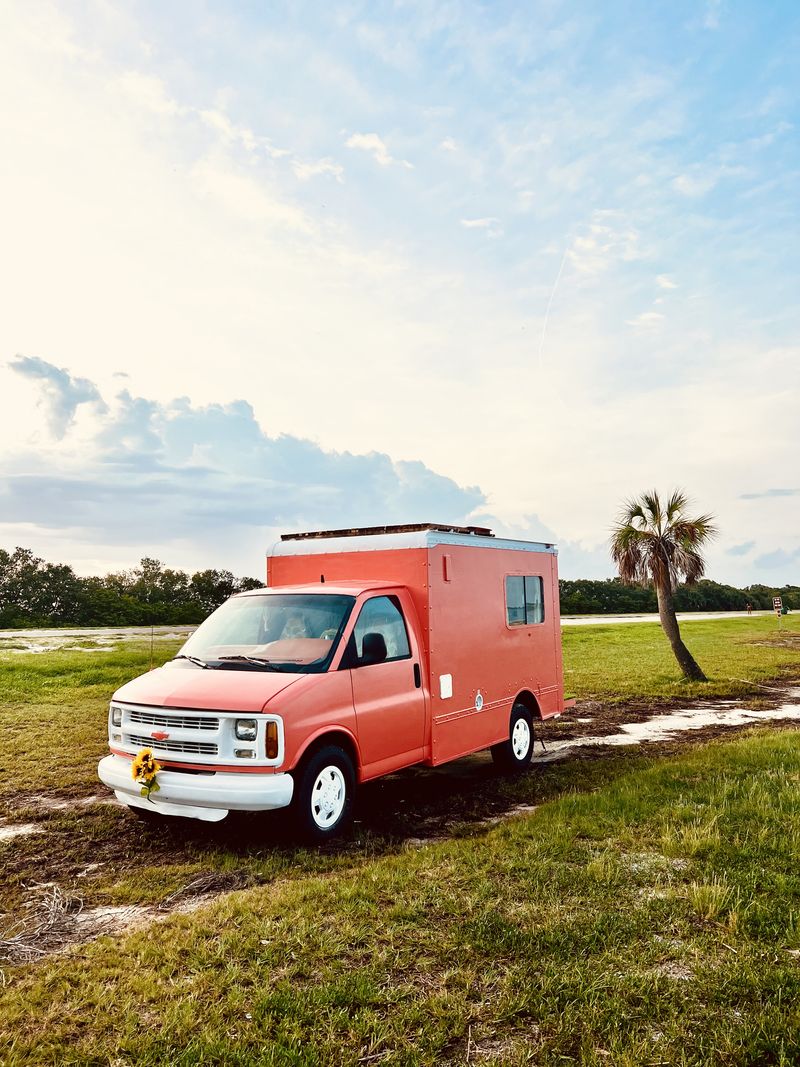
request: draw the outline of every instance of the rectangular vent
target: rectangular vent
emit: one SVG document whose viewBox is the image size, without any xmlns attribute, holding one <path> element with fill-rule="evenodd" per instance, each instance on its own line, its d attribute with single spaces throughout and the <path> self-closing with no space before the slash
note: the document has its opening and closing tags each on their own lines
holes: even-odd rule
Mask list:
<svg viewBox="0 0 800 1067">
<path fill-rule="evenodd" d="M 175 729 L 194 729 L 204 731 L 217 731 L 219 727 L 219 719 L 204 717 L 182 713 L 153 712 L 136 709 L 130 709 L 128 713 L 129 721 L 136 724 Z"/>
<path fill-rule="evenodd" d="M 130 734 L 127 738 L 128 743 L 133 746 L 139 746 L 149 748 L 155 752 L 193 754 L 199 754 L 216 756 L 219 748 L 215 742 L 183 741 L 169 739 L 159 740 L 143 735 Z"/>
</svg>

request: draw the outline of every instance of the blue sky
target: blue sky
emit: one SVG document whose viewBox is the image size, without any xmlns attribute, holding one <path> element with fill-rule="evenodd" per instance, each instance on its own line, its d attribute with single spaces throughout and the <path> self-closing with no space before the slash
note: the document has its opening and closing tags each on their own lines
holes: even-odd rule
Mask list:
<svg viewBox="0 0 800 1067">
<path fill-rule="evenodd" d="M 605 541 L 620 500 L 643 489 L 685 487 L 702 511 L 715 512 L 722 532 L 710 555 L 710 575 L 738 583 L 800 581 L 800 515 L 798 139 L 800 11 L 791 3 L 373 3 L 313 4 L 85 2 L 69 5 L 0 2 L 0 127 L 6 163 L 0 172 L 5 308 L 0 320 L 0 545 L 25 544 L 87 572 L 128 564 L 146 552 L 183 567 L 223 565 L 258 574 L 265 545 L 282 529 L 421 519 L 489 522 L 501 533 L 558 539 L 566 576 L 610 575 Z"/>
</svg>

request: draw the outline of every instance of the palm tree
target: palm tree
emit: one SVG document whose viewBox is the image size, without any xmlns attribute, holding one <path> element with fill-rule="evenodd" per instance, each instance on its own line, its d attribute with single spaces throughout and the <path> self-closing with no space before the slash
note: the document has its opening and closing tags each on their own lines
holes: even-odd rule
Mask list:
<svg viewBox="0 0 800 1067">
<path fill-rule="evenodd" d="M 647 493 L 626 502 L 612 531 L 611 554 L 623 582 L 628 584 L 653 585 L 657 594 L 660 622 L 685 677 L 694 681 L 707 681 L 705 675 L 681 639 L 674 606 L 673 596 L 681 579 L 690 585 L 703 576 L 705 567 L 701 549 L 716 533 L 712 515 L 691 518 L 687 516 L 688 498 L 682 490 L 675 490 L 664 505 L 655 491 Z"/>
</svg>

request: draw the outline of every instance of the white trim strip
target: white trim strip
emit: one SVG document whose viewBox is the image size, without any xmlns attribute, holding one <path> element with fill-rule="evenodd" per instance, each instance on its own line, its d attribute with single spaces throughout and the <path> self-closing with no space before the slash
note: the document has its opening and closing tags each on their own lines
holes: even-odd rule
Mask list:
<svg viewBox="0 0 800 1067">
<path fill-rule="evenodd" d="M 280 541 L 276 542 L 267 553 L 268 557 L 316 555 L 421 548 L 430 549 L 440 544 L 444 545 L 485 548 L 499 550 L 510 550 L 557 555 L 557 547 L 551 544 L 465 534 L 459 534 L 428 530 L 398 533 Z"/>
</svg>

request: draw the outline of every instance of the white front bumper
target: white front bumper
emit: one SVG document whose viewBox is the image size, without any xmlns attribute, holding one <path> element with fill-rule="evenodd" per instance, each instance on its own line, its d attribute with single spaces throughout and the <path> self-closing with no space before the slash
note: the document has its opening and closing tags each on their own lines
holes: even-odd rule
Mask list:
<svg viewBox="0 0 800 1067">
<path fill-rule="evenodd" d="M 118 799 L 126 805 L 164 814 L 195 818 L 207 821 L 220 821 L 230 810 L 249 811 L 262 811 L 286 807 L 291 803 L 294 782 L 288 773 L 238 773 L 190 774 L 166 770 L 159 771 L 157 779 L 160 789 L 150 795 L 150 800 L 141 796 L 141 786 L 131 778 L 131 761 L 115 755 L 108 755 L 98 764 L 98 774 L 103 783 L 114 791 Z"/>
</svg>

